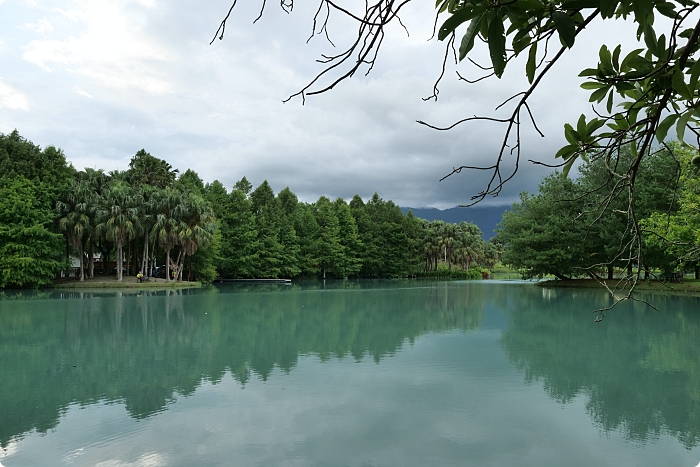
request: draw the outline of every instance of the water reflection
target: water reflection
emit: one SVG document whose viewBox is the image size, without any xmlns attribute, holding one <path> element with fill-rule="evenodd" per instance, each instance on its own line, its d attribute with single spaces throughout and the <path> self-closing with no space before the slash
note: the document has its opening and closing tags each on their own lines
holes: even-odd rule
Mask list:
<svg viewBox="0 0 700 467">
<path fill-rule="evenodd" d="M 217 383 L 227 371 L 244 386 L 254 376 L 266 381 L 275 367 L 290 373 L 301 355 L 316 354 L 322 360 L 349 357 L 359 361 L 370 356 L 377 363 L 424 333 L 455 329 L 468 330 L 480 327 L 487 292 L 482 288 L 454 288 L 444 284 L 429 284 L 417 289 L 414 283 L 344 283 L 330 284 L 306 284 L 302 287 L 250 286 L 215 288 L 202 291 L 186 290 L 123 292 L 52 292 L 27 299 L 0 299 L 0 414 L 0 446 L 33 429 L 41 433 L 53 428 L 71 403 L 90 404 L 101 400 L 122 402 L 131 416 L 139 420 L 163 410 L 176 394 L 191 395 L 203 381 Z"/>
<path fill-rule="evenodd" d="M 688 449 L 700 445 L 700 340 L 700 299 L 665 295 L 647 297 L 660 311 L 656 311 L 641 302 L 623 304 L 608 314 L 603 323 L 584 325 L 592 320 L 591 309 L 609 305 L 610 297 L 600 292 L 544 289 L 523 289 L 516 302 L 503 303 L 512 321 L 503 335 L 502 343 L 510 359 L 524 374 L 526 382 L 543 381 L 545 391 L 558 403 L 568 403 L 578 396 L 587 398 L 586 409 L 595 422 L 606 431 L 619 430 L 630 440 L 643 443 L 665 432 L 675 436 Z"/>
<path fill-rule="evenodd" d="M 189 396 L 202 386 L 215 386 L 229 373 L 242 387 L 294 371 L 304 356 L 315 355 L 322 363 L 337 359 L 375 362 L 383 368 L 391 368 L 386 359 L 425 334 L 445 331 L 486 329 L 478 340 L 476 332 L 448 344 L 457 346 L 444 355 L 435 349 L 429 373 L 416 361 L 411 369 L 418 378 L 441 374 L 441 380 L 426 383 L 419 396 L 409 392 L 407 405 L 423 415 L 446 411 L 427 420 L 477 430 L 465 438 L 478 439 L 489 424 L 521 443 L 523 430 L 511 431 L 494 420 L 532 420 L 522 400 L 536 400 L 523 393 L 521 372 L 527 384 L 540 385 L 555 402 L 572 406 L 583 399 L 589 417 L 606 432 L 619 431 L 628 439 L 643 444 L 669 433 L 688 449 L 700 445 L 700 367 L 698 363 L 700 328 L 700 299 L 665 296 L 653 297 L 661 313 L 636 302 L 619 307 L 596 325 L 590 310 L 610 304 L 608 295 L 599 292 L 543 289 L 531 285 L 400 282 L 377 281 L 222 287 L 204 290 L 60 292 L 2 297 L 0 305 L 0 448 L 34 430 L 43 434 L 54 427 L 72 405 L 88 406 L 99 401 L 124 404 L 130 417 L 140 421 L 163 411 L 179 396 Z M 487 413 L 471 427 L 452 407 L 441 407 L 441 400 L 456 392 L 466 403 L 461 413 Z M 499 404 L 485 407 L 479 401 L 489 396 Z M 386 433 L 391 420 L 378 420 Z M 391 389 L 391 398 L 398 398 L 399 389 Z M 334 365 L 319 365 L 318 373 Z M 475 372 L 474 361 L 484 368 Z"/>
</svg>

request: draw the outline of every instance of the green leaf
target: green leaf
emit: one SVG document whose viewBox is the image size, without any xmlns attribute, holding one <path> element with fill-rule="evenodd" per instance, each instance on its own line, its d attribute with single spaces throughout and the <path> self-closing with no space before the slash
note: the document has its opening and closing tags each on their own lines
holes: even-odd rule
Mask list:
<svg viewBox="0 0 700 467">
<path fill-rule="evenodd" d="M 592 90 L 599 89 L 606 86 L 606 84 L 598 82 L 599 81 L 586 81 L 580 85 L 581 88 L 587 90 Z"/>
<path fill-rule="evenodd" d="M 667 18 L 676 19 L 676 7 L 673 3 L 667 2 L 658 2 L 656 5 L 656 10 Z"/>
<path fill-rule="evenodd" d="M 465 22 L 470 20 L 483 13 L 485 8 L 481 7 L 476 7 L 474 8 L 465 8 L 458 11 L 451 16 L 443 23 L 438 32 L 438 40 L 442 41 L 454 31 L 459 26 Z"/>
<path fill-rule="evenodd" d="M 616 71 L 619 71 L 620 68 L 619 63 L 619 58 L 621 50 L 621 45 L 618 45 L 614 50 L 613 52 L 612 61 L 613 66 Z"/>
<path fill-rule="evenodd" d="M 512 43 L 513 47 L 513 50 L 516 56 L 520 54 L 531 42 L 531 37 L 528 35 L 524 35 L 526 36 L 523 36 L 518 40 L 516 42 L 515 38 Z"/>
<path fill-rule="evenodd" d="M 677 134 L 677 138 L 680 142 L 684 142 L 684 135 L 688 122 L 692 115 L 692 111 L 688 111 L 680 116 L 676 128 Z"/>
<path fill-rule="evenodd" d="M 555 158 L 560 158 L 567 159 L 574 153 L 578 150 L 578 145 L 568 145 L 563 147 L 556 153 Z"/>
<path fill-rule="evenodd" d="M 531 85 L 533 82 L 536 70 L 537 54 L 537 44 L 536 42 L 531 45 L 528 56 L 528 60 L 526 64 L 526 73 L 528 81 Z"/>
<path fill-rule="evenodd" d="M 586 119 L 584 114 L 581 114 L 578 120 L 576 130 L 578 134 L 581 138 L 584 138 L 587 133 L 586 132 Z"/>
<path fill-rule="evenodd" d="M 495 75 L 499 78 L 502 76 L 506 65 L 506 39 L 504 31 L 504 26 L 501 17 L 496 16 L 491 21 L 488 28 L 488 41 L 489 51 Z"/>
<path fill-rule="evenodd" d="M 600 6 L 601 14 L 603 18 L 609 18 L 613 16 L 618 4 L 618 0 L 600 0 Z"/>
<path fill-rule="evenodd" d="M 483 19 L 483 14 L 477 18 L 473 18 L 465 34 L 462 39 L 459 50 L 459 61 L 463 60 L 471 49 L 473 48 L 474 42 L 479 29 L 479 22 Z"/>
<path fill-rule="evenodd" d="M 598 70 L 593 68 L 587 68 L 589 69 L 584 69 L 584 70 L 580 72 L 578 76 L 581 77 L 596 76 Z"/>
<path fill-rule="evenodd" d="M 684 81 L 684 76 L 683 72 L 676 68 L 672 76 L 672 88 L 680 94 L 683 99 L 691 99 L 692 95 Z"/>
<path fill-rule="evenodd" d="M 700 77 L 700 61 L 697 61 L 691 66 L 690 71 L 691 73 L 689 85 L 690 89 L 694 90 L 697 88 L 698 80 Z"/>
<path fill-rule="evenodd" d="M 602 45 L 599 51 L 600 66 L 604 72 L 608 75 L 614 74 L 614 70 L 612 64 L 612 56 L 609 50 L 606 45 Z"/>
<path fill-rule="evenodd" d="M 611 92 L 608 97 L 608 100 L 606 105 L 606 109 L 608 113 L 611 113 L 612 111 L 613 106 L 614 94 L 615 93 Z"/>
<path fill-rule="evenodd" d="M 570 144 L 575 146 L 578 147 L 580 137 L 570 124 L 566 123 L 565 126 L 565 137 Z"/>
<path fill-rule="evenodd" d="M 562 4 L 561 8 L 565 10 L 576 10 L 588 8 L 598 8 L 600 5 L 600 0 L 571 0 Z"/>
<path fill-rule="evenodd" d="M 604 119 L 594 118 L 588 124 L 586 128 L 586 135 L 591 135 L 605 124 L 605 120 Z"/>
<path fill-rule="evenodd" d="M 576 29 L 574 22 L 569 15 L 561 11 L 554 11 L 552 14 L 552 18 L 562 43 L 570 49 L 574 44 Z"/>
<path fill-rule="evenodd" d="M 589 102 L 601 102 L 605 97 L 610 88 L 610 85 L 606 85 L 606 86 L 597 90 L 592 93 L 589 99 Z"/>
<path fill-rule="evenodd" d="M 570 171 L 573 164 L 576 160 L 578 158 L 574 157 L 570 157 L 567 162 L 564 166 L 562 172 L 563 177 L 567 177 Z"/>
<path fill-rule="evenodd" d="M 671 114 L 664 118 L 658 126 L 656 133 L 656 137 L 660 144 L 665 139 L 670 128 L 676 121 L 678 118 L 678 114 Z"/>
<path fill-rule="evenodd" d="M 629 71 L 629 67 L 631 63 L 632 62 L 638 57 L 640 53 L 644 51 L 644 49 L 636 49 L 627 54 L 627 55 L 623 60 L 620 67 L 620 71 L 625 72 Z"/>
<path fill-rule="evenodd" d="M 657 40 L 656 35 L 654 30 L 650 25 L 644 29 L 644 40 L 646 45 L 649 50 L 653 55 L 658 57 L 660 55 L 657 50 Z"/>
</svg>

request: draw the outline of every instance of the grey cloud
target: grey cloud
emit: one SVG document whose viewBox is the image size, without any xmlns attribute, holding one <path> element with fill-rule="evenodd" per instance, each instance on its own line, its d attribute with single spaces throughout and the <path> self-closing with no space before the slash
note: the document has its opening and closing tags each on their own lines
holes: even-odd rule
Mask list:
<svg viewBox="0 0 700 467">
<path fill-rule="evenodd" d="M 224 40 L 207 45 L 229 6 L 227 2 L 196 3 L 180 1 L 157 3 L 154 9 L 130 2 L 122 11 L 131 29 L 154 50 L 162 50 L 165 58 L 151 63 L 127 54 L 115 72 L 140 70 L 167 83 L 168 93 L 150 93 L 137 87 L 119 87 L 89 72 L 92 65 L 104 69 L 111 56 L 96 64 L 93 57 L 69 66 L 52 62 L 50 72 L 22 59 L 22 48 L 37 36 L 14 27 L 52 14 L 48 4 L 40 11 L 14 6 L 17 18 L 0 17 L 0 26 L 14 34 L 2 55 L 8 66 L 0 75 L 7 83 L 29 83 L 20 89 L 29 97 L 30 113 L 0 109 L 0 132 L 15 128 L 40 145 L 59 145 L 76 165 L 125 169 L 130 157 L 142 147 L 180 169 L 194 168 L 206 182 L 218 179 L 228 188 L 245 174 L 255 185 L 266 178 L 277 192 L 287 185 L 305 201 L 313 201 L 321 195 L 348 198 L 357 193 L 366 198 L 375 192 L 402 205 L 447 207 L 470 201 L 469 197 L 485 187 L 488 173 L 464 172 L 441 182 L 437 181 L 457 165 L 491 165 L 499 150 L 504 128 L 494 123 L 470 122 L 444 133 L 417 125 L 416 119 L 443 126 L 470 115 L 504 116 L 508 111 L 494 112 L 494 106 L 526 86 L 522 60 L 513 63 L 503 80 L 490 80 L 471 86 L 457 81 L 451 64 L 436 102 L 424 102 L 439 72 L 445 44 L 427 41 L 431 31 L 432 6 L 415 3 L 403 16 L 412 36 L 397 28 L 389 37 L 370 76 L 357 75 L 326 94 L 309 98 L 304 106 L 298 97 L 285 105 L 280 101 L 300 89 L 322 68 L 315 60 L 320 54 L 340 50 L 352 33 L 337 19 L 331 25 L 331 36 L 338 46 L 335 50 L 319 36 L 306 45 L 314 6 L 301 4 L 288 16 L 271 3 L 260 23 L 253 25 L 260 3 L 242 3 L 235 9 Z M 533 191 L 548 169 L 526 162 L 531 158 L 552 164 L 554 151 L 563 144 L 563 121 L 574 120 L 588 108 L 586 93 L 578 89 L 580 63 L 595 60 L 601 37 L 613 42 L 617 34 L 604 36 L 601 28 L 591 28 L 588 39 L 580 41 L 533 98 L 531 107 L 546 138 L 542 139 L 526 124 L 523 131 L 523 151 L 519 174 L 506 186 L 500 196 L 484 203 L 510 204 L 522 190 Z M 67 41 L 69 35 L 98 34 L 86 24 L 70 22 L 56 20 L 50 40 Z M 473 78 L 479 76 L 479 71 L 462 63 L 456 68 Z M 90 100 L 72 91 L 77 85 L 94 97 Z M 485 50 L 475 51 L 477 60 L 488 63 Z M 513 157 L 507 156 L 505 165 L 512 168 Z"/>
</svg>

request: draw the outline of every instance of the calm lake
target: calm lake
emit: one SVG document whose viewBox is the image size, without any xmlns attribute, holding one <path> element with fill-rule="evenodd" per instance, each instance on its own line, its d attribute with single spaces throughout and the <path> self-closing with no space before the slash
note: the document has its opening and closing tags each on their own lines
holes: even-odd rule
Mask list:
<svg viewBox="0 0 700 467">
<path fill-rule="evenodd" d="M 645 296 L 659 308 L 658 312 L 640 303 L 627 303 L 606 314 L 604 322 L 594 323 L 592 309 L 609 304 L 609 296 L 596 290 L 547 290 L 528 283 L 470 282 L 369 281 L 279 285 L 222 286 L 207 289 L 163 292 L 62 292 L 6 294 L 0 298 L 0 462 L 4 467 L 65 465 L 98 467 L 223 466 L 540 466 L 696 466 L 700 460 L 700 299 L 665 295 Z"/>
</svg>

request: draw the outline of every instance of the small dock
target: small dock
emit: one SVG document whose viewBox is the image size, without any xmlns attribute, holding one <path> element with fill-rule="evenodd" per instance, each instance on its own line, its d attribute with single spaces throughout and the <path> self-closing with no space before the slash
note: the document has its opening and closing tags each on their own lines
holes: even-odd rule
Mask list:
<svg viewBox="0 0 700 467">
<path fill-rule="evenodd" d="M 216 284 L 221 283 L 245 283 L 268 284 L 281 284 L 290 285 L 293 281 L 290 279 L 226 279 L 220 278 L 215 280 L 212 282 Z"/>
</svg>

